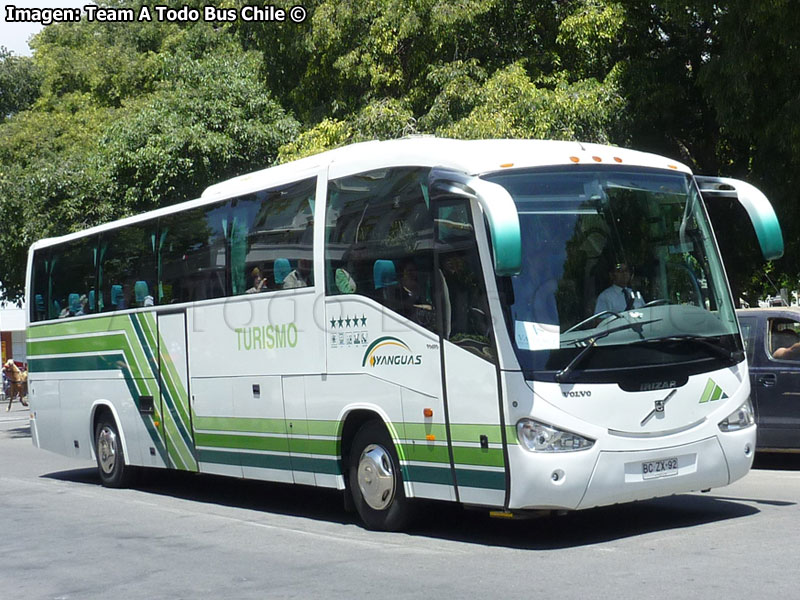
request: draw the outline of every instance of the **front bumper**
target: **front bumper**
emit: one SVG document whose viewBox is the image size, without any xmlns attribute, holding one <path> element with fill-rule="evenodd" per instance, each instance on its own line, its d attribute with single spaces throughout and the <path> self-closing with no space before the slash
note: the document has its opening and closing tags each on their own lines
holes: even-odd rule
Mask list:
<svg viewBox="0 0 800 600">
<path fill-rule="evenodd" d="M 755 426 L 738 431 L 722 433 L 686 443 L 665 446 L 654 449 L 594 449 L 584 452 L 545 454 L 531 453 L 518 445 L 508 448 L 512 473 L 509 509 L 579 509 L 652 498 L 724 486 L 744 476 L 752 465 L 755 447 Z M 678 458 L 678 472 L 665 477 L 645 479 L 642 474 L 642 462 Z"/>
</svg>

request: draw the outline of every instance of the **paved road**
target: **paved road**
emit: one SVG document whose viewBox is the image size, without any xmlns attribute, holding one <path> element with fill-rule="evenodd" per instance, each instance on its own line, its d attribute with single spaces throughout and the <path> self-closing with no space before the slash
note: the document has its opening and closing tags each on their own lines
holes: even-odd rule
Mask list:
<svg viewBox="0 0 800 600">
<path fill-rule="evenodd" d="M 526 521 L 500 521 L 445 505 L 431 506 L 427 519 L 411 533 L 395 534 L 367 532 L 342 510 L 340 496 L 334 492 L 205 476 L 151 473 L 132 490 L 102 489 L 92 466 L 32 448 L 26 412 L 15 404 L 13 411 L 0 413 L 0 598 L 30 599 L 137 598 L 414 598 L 577 598 L 652 599 L 800 597 L 797 563 L 800 556 L 800 457 L 758 457 L 758 468 L 737 484 L 706 494 L 693 494 Z"/>
</svg>

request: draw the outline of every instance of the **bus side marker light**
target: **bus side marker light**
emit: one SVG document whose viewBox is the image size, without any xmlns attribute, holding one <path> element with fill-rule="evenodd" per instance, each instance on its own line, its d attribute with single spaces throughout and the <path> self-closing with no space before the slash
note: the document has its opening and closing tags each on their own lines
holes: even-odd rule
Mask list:
<svg viewBox="0 0 800 600">
<path fill-rule="evenodd" d="M 435 441 L 436 438 L 435 435 L 431 434 L 426 434 L 426 440 L 429 441 Z"/>
<path fill-rule="evenodd" d="M 159 427 L 160 426 L 160 422 L 158 421 L 154 421 L 153 423 L 155 427 Z"/>
<path fill-rule="evenodd" d="M 429 418 L 433 417 L 433 410 L 430 408 L 424 408 L 423 411 L 424 417 Z"/>
</svg>

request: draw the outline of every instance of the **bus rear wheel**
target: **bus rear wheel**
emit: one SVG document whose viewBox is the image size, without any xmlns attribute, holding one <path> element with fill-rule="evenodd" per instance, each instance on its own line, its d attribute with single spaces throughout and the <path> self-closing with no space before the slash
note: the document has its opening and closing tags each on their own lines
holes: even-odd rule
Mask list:
<svg viewBox="0 0 800 600">
<path fill-rule="evenodd" d="M 113 488 L 123 488 L 128 486 L 132 478 L 133 468 L 126 464 L 118 428 L 113 418 L 104 415 L 99 420 L 95 429 L 95 450 L 99 475 L 103 486 Z"/>
<path fill-rule="evenodd" d="M 394 445 L 383 423 L 378 421 L 369 421 L 360 428 L 354 438 L 349 462 L 348 483 L 356 510 L 367 528 L 375 530 L 396 531 L 404 529 L 410 522 L 413 516 L 411 503 L 404 493 L 402 474 Z"/>
</svg>

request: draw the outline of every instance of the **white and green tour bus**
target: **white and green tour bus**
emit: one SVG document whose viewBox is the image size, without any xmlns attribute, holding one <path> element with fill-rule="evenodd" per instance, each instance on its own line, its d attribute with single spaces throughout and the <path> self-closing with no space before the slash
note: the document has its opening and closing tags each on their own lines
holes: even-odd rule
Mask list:
<svg viewBox="0 0 800 600">
<path fill-rule="evenodd" d="M 751 216 L 765 257 L 781 256 L 784 242 L 768 199 L 751 186 L 736 180 L 693 177 L 688 168 L 663 157 L 612 147 L 571 142 L 504 140 L 463 141 L 414 137 L 351 145 L 213 185 L 198 199 L 32 245 L 27 268 L 28 348 L 33 444 L 64 455 L 96 460 L 103 485 L 125 486 L 136 467 L 166 468 L 340 489 L 370 529 L 399 529 L 407 524 L 419 498 L 453 501 L 508 516 L 543 509 L 580 509 L 724 486 L 747 474 L 756 444 L 747 368 L 731 295 L 704 204 L 716 195 L 737 197 Z M 598 296 L 626 269 L 622 305 L 599 303 Z"/>
</svg>

